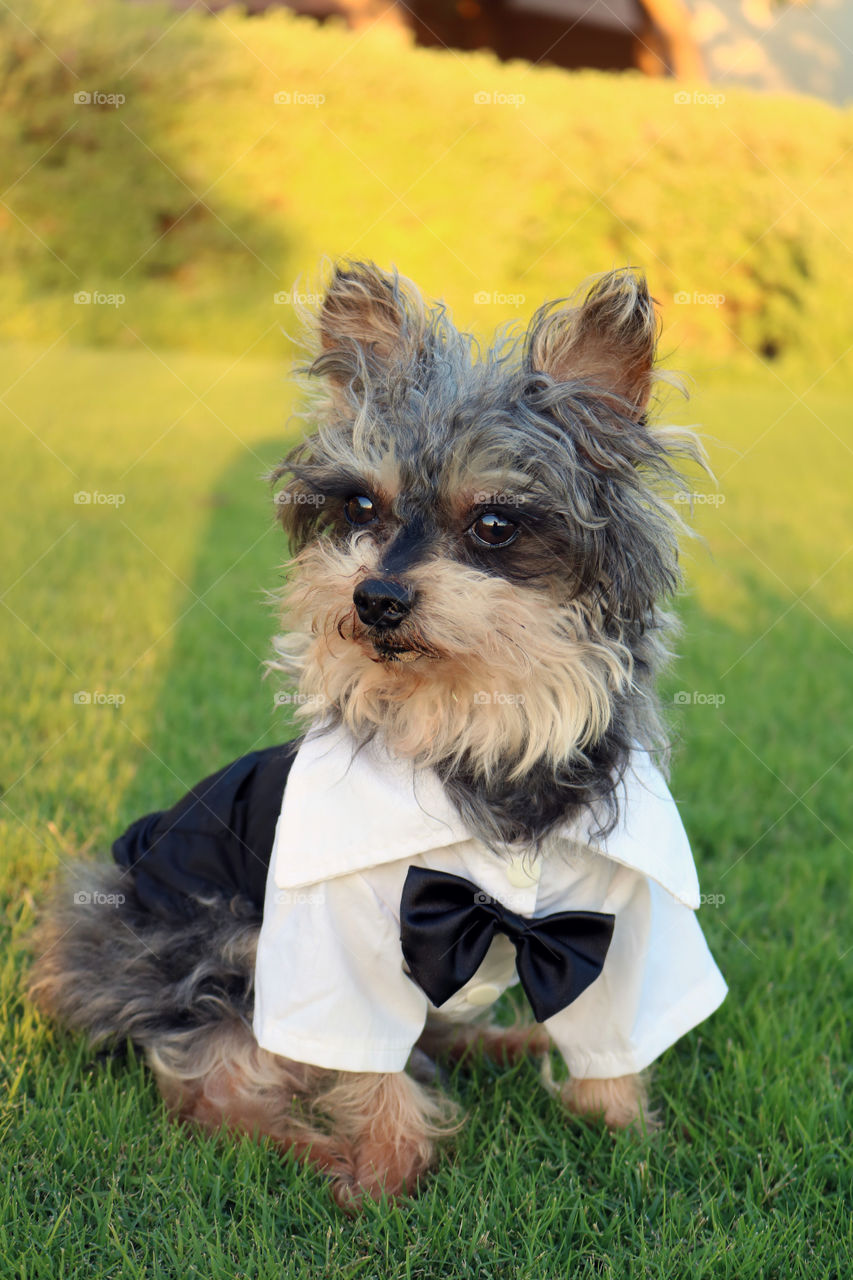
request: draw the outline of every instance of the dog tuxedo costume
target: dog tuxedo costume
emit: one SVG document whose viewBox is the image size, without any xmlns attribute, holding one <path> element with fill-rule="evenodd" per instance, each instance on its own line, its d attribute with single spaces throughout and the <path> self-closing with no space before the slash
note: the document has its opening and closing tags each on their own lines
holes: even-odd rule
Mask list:
<svg viewBox="0 0 853 1280">
<path fill-rule="evenodd" d="M 727 989 L 694 915 L 701 902 L 696 872 L 683 824 L 661 774 L 642 751 L 633 753 L 623 780 L 618 826 L 600 841 L 592 837 L 596 819 L 589 809 L 557 831 L 538 858 L 514 845 L 490 848 L 469 832 L 434 772 L 389 754 L 378 737 L 359 747 L 347 729 L 320 726 L 300 741 L 247 755 L 193 789 L 174 809 L 138 820 L 114 845 L 114 857 L 131 872 L 144 905 L 165 918 L 189 915 L 196 899 L 239 894 L 263 911 L 255 971 L 254 1033 L 261 1047 L 290 1059 L 330 1069 L 364 1072 L 402 1072 L 429 1015 L 469 1022 L 518 980 L 575 1078 L 611 1078 L 639 1072 L 720 1005 Z"/>
</svg>

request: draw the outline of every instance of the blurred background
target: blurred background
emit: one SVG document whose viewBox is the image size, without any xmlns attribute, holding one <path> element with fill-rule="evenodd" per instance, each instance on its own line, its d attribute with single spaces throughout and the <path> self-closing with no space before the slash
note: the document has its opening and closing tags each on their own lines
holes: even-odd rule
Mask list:
<svg viewBox="0 0 853 1280">
<path fill-rule="evenodd" d="M 293 0 L 317 16 L 300 18 L 283 6 L 162 5 L 116 0 L 78 6 L 34 0 L 24 9 L 0 8 L 4 67 L 0 159 L 1 338 L 137 350 L 144 347 L 281 357 L 295 280 L 312 276 L 322 255 L 356 254 L 392 264 L 450 304 L 460 323 L 482 327 L 527 316 L 541 299 L 569 291 L 590 273 L 629 262 L 645 269 L 664 312 L 668 345 L 682 366 L 769 365 L 822 374 L 844 350 L 850 317 L 851 114 L 838 108 L 853 64 L 851 8 L 826 0 L 808 8 L 763 0 L 420 0 L 412 6 L 380 0 Z"/>
</svg>

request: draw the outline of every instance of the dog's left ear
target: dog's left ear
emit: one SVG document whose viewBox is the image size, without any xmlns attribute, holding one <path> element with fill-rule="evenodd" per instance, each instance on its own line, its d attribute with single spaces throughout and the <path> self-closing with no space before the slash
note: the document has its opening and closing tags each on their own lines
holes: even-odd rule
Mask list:
<svg viewBox="0 0 853 1280">
<path fill-rule="evenodd" d="M 546 373 L 559 382 L 583 382 L 607 395 L 616 396 L 630 407 L 632 416 L 643 417 L 650 396 L 658 332 L 658 319 L 644 276 L 625 269 L 611 272 L 597 279 L 580 303 L 560 301 L 542 306 L 532 319 L 525 346 L 525 360 L 529 371 Z"/>
</svg>

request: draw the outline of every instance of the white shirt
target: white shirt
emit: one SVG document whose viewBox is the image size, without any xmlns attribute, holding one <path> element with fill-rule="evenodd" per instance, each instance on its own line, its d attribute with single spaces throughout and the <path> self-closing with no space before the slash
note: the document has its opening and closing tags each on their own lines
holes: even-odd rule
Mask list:
<svg viewBox="0 0 853 1280">
<path fill-rule="evenodd" d="M 462 876 L 518 914 L 536 917 L 570 909 L 615 914 L 613 938 L 601 974 L 574 1002 L 544 1023 L 574 1077 L 612 1078 L 640 1071 L 719 1006 L 728 991 L 694 915 L 701 901 L 697 876 L 683 824 L 660 772 L 638 750 L 626 774 L 618 827 L 598 844 L 585 835 L 591 817 L 563 826 L 545 855 L 532 861 L 513 846 L 495 853 L 471 835 L 434 772 L 390 755 L 377 738 L 359 749 L 346 728 L 310 732 L 296 755 L 286 786 L 272 853 L 256 965 L 255 1035 L 262 1048 L 291 1059 L 331 1069 L 365 1072 L 401 1072 L 434 1007 L 406 971 L 401 951 L 399 917 L 402 889 L 409 867 L 418 866 Z M 518 980 L 512 943 L 499 934 L 474 977 L 438 1011 L 441 1017 L 469 1021 Z"/>
</svg>

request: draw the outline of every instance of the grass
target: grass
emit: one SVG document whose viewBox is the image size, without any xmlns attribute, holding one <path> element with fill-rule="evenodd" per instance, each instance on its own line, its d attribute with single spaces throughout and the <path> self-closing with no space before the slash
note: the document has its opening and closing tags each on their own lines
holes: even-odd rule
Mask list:
<svg viewBox="0 0 853 1280">
<path fill-rule="evenodd" d="M 707 431 L 725 502 L 696 505 L 706 544 L 689 548 L 683 655 L 667 686 L 681 743 L 673 785 L 696 850 L 704 892 L 725 900 L 702 911 L 703 926 L 732 991 L 720 1012 L 661 1059 L 654 1084 L 665 1126 L 654 1140 L 607 1133 L 566 1120 L 528 1065 L 502 1072 L 483 1062 L 450 1084 L 471 1115 L 458 1143 L 417 1201 L 371 1207 L 355 1222 L 333 1211 L 321 1180 L 262 1146 L 187 1136 L 169 1123 L 152 1082 L 138 1061 L 97 1063 L 80 1043 L 41 1021 L 22 996 L 37 906 L 60 865 L 82 848 L 94 857 L 137 814 L 165 803 L 222 761 L 290 733 L 259 677 L 271 624 L 262 593 L 278 581 L 283 551 L 259 476 L 285 448 L 289 390 L 274 362 L 165 354 L 0 348 L 0 384 L 9 390 L 3 629 L 3 861 L 4 1189 L 0 1218 L 0 1275 L 26 1280 L 318 1276 L 394 1280 L 664 1276 L 831 1279 L 849 1272 L 851 1229 L 850 820 L 851 759 L 849 538 L 841 477 L 848 463 L 849 417 L 842 397 L 817 390 L 798 402 L 772 373 L 741 387 L 704 385 L 689 411 Z M 119 704 L 74 703 L 80 690 L 122 696 Z M 74 504 L 75 493 L 122 496 L 123 500 Z"/>
</svg>

